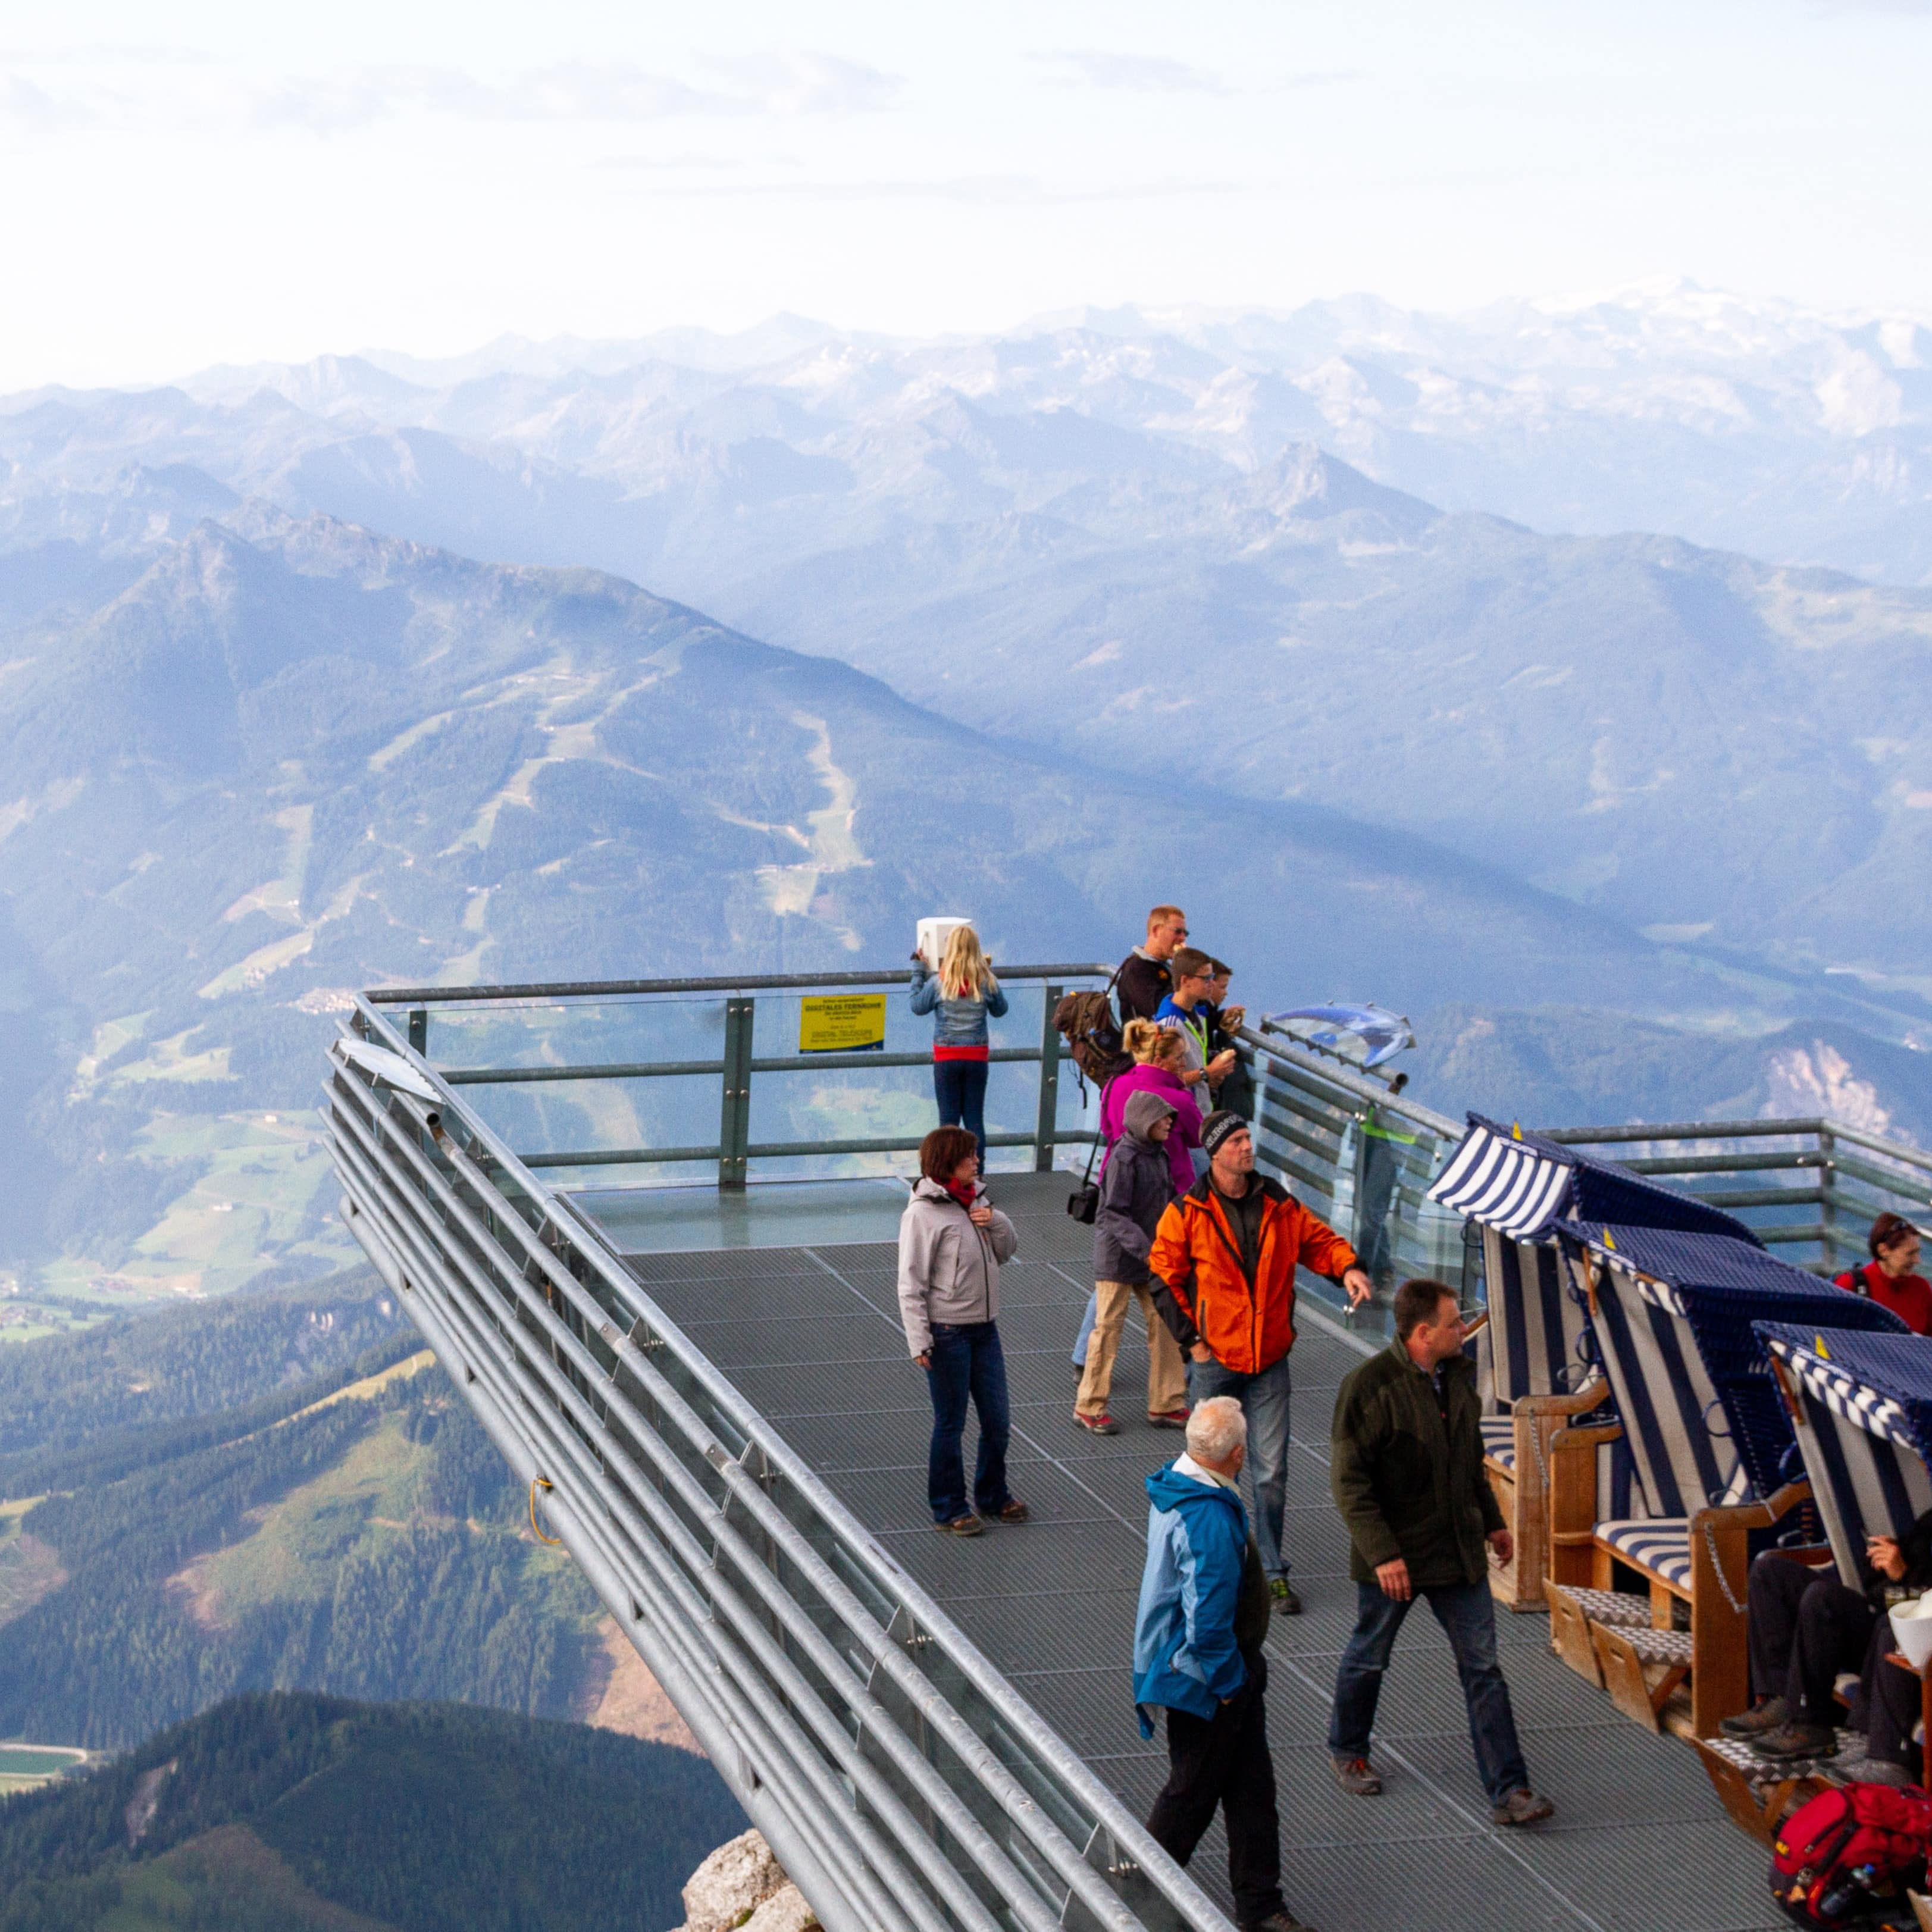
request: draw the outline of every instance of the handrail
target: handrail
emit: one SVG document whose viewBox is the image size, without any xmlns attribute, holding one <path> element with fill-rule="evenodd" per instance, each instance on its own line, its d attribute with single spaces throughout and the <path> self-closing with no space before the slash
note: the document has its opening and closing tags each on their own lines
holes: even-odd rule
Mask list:
<svg viewBox="0 0 1932 1932">
<path fill-rule="evenodd" d="M 540 999 L 620 997 L 674 993 L 726 994 L 742 992 L 807 990 L 818 987 L 886 986 L 910 983 L 910 968 L 876 971 L 850 971 L 789 975 L 736 976 L 595 982 L 543 982 L 491 986 L 380 988 L 367 990 L 362 997 L 373 1005 L 431 1005 Z M 1104 963 L 1078 962 L 1060 964 L 997 965 L 994 969 L 1002 981 L 1109 976 L 1115 968 Z"/>
<path fill-rule="evenodd" d="M 1458 1138 L 1464 1126 L 1416 1102 L 1402 1097 L 1355 1073 L 1342 1071 L 1295 1046 L 1285 1046 L 1280 1036 L 1264 1035 L 1245 1025 L 1237 1030 L 1236 1036 L 1246 1045 L 1276 1061 L 1316 1078 L 1350 1097 L 1367 1102 L 1380 1116 L 1397 1115 L 1409 1120 L 1432 1135 Z"/>
<path fill-rule="evenodd" d="M 408 1305 L 522 1478 L 542 1472 L 558 1484 L 546 1508 L 614 1614 L 703 1715 L 716 1762 L 755 1820 L 812 1850 L 836 1932 L 867 1922 L 856 1894 L 911 1858 L 938 1893 L 902 1902 L 908 1918 L 928 1927 L 940 1899 L 968 1924 L 977 1920 L 869 1766 L 880 1750 L 945 1824 L 952 1854 L 1000 1893 L 1007 1923 L 1039 1930 L 1042 1918 L 1130 1932 L 1143 1926 L 1227 1932 L 1227 1921 L 1030 1706 L 666 1315 L 567 1198 L 552 1194 L 372 1004 L 362 1000 L 349 1028 L 401 1054 L 439 1093 L 435 1108 L 381 1089 L 335 1055 L 328 1096 L 338 1168 L 372 1256 L 416 1276 Z M 710 1548 L 681 1562 L 665 1538 L 683 1538 L 678 1498 L 706 1511 Z M 874 1684 L 907 1700 L 932 1772 L 914 1765 Z M 862 1713 L 860 1751 L 846 1749 L 826 1697 Z M 784 1579 L 798 1578 L 850 1636 L 836 1640 Z M 851 1641 L 872 1661 L 862 1691 L 838 1659 Z M 998 1844 L 951 1811 L 963 1797 L 973 1817 L 1002 1820 Z M 958 1797 L 934 1789 L 941 1761 L 959 1766 Z M 769 1634 L 789 1602 L 796 1625 L 775 1646 Z M 851 1587 L 859 1583 L 891 1612 L 868 1610 Z M 856 1782 L 865 1805 L 832 1788 L 838 1777 Z M 684 1603 L 693 1586 L 710 1593 L 711 1610 Z M 794 1651 L 818 1673 L 808 1684 L 789 1660 Z M 640 1452 L 658 1474 L 623 1473 Z M 742 1540 L 756 1529 L 778 1564 Z M 985 1738 L 964 1713 L 978 1712 L 995 1734 Z M 722 1503 L 708 1499 L 712 1478 L 726 1486 Z"/>
</svg>

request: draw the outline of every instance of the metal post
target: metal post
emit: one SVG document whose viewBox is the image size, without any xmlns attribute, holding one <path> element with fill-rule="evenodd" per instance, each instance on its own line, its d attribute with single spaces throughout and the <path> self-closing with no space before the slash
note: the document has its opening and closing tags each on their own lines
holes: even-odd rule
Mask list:
<svg viewBox="0 0 1932 1932">
<path fill-rule="evenodd" d="M 1034 1172 L 1050 1172 L 1054 1165 L 1054 1137 L 1057 1127 L 1060 1038 L 1054 1024 L 1054 1012 L 1064 993 L 1061 986 L 1049 983 L 1044 988 L 1035 1147 Z"/>
<path fill-rule="evenodd" d="M 1821 1126 L 1816 1137 L 1821 1160 L 1818 1196 L 1822 1238 L 1820 1244 L 1822 1258 L 1828 1271 L 1835 1273 L 1838 1265 L 1838 1248 L 1832 1235 L 1837 1220 L 1835 1137 L 1828 1126 Z"/>
<path fill-rule="evenodd" d="M 746 1186 L 750 1119 L 749 1095 L 755 1002 L 752 998 L 728 998 L 726 1002 L 718 1176 L 720 1190 L 742 1190 Z"/>
<path fill-rule="evenodd" d="M 411 1048 L 418 1054 L 426 1058 L 429 1016 L 426 1008 L 416 1008 L 410 1010 L 407 1017 L 407 1037 Z"/>
</svg>

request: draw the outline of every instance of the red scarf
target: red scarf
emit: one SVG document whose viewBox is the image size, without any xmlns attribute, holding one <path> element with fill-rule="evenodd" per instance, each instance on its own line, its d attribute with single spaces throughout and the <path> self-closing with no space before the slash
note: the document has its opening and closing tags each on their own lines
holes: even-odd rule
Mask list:
<svg viewBox="0 0 1932 1932">
<path fill-rule="evenodd" d="M 943 1184 L 947 1191 L 962 1207 L 970 1210 L 974 1203 L 977 1190 L 977 1183 L 970 1181 L 962 1183 L 956 1180 L 950 1180 Z"/>
</svg>

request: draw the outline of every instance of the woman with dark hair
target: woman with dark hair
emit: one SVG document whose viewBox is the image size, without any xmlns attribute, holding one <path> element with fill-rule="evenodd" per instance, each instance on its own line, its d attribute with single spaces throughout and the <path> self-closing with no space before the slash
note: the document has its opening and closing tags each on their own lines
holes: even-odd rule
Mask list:
<svg viewBox="0 0 1932 1932">
<path fill-rule="evenodd" d="M 1917 1228 L 1902 1216 L 1888 1211 L 1879 1214 L 1868 1237 L 1871 1261 L 1836 1277 L 1836 1285 L 1893 1310 L 1916 1334 L 1932 1335 L 1932 1284 L 1916 1272 L 1922 1248 Z"/>
<path fill-rule="evenodd" d="M 978 1536 L 987 1515 L 1009 1525 L 1024 1522 L 1030 1513 L 1007 1487 L 1006 1462 L 1011 1424 L 1007 1384 L 998 1327 L 999 1267 L 1016 1252 L 1017 1238 L 1010 1220 L 985 1198 L 975 1136 L 963 1126 L 946 1125 L 928 1133 L 920 1147 L 920 1174 L 902 1216 L 898 1240 L 898 1298 L 912 1360 L 926 1372 L 934 1414 L 928 1459 L 928 1498 L 937 1528 L 956 1536 Z M 979 1418 L 980 1436 L 971 1502 L 967 1496 L 962 1446 L 969 1399 Z"/>
</svg>

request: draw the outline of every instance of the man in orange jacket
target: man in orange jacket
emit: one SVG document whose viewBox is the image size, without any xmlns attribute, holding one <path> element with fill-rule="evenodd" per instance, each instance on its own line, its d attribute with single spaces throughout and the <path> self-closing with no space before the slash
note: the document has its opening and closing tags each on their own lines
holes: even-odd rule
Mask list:
<svg viewBox="0 0 1932 1932">
<path fill-rule="evenodd" d="M 1152 1241 L 1150 1286 L 1157 1307 L 1190 1361 L 1188 1374 L 1190 1402 L 1228 1395 L 1239 1400 L 1249 1424 L 1248 1459 L 1256 1487 L 1256 1540 L 1277 1612 L 1298 1615 L 1302 1606 L 1288 1580 L 1288 1562 L 1281 1548 L 1290 1432 L 1291 1379 L 1288 1357 L 1295 1340 L 1293 1318 L 1298 1266 L 1339 1282 L 1356 1306 L 1369 1298 L 1372 1286 L 1352 1247 L 1274 1182 L 1256 1173 L 1253 1144 L 1247 1124 L 1232 1112 L 1217 1109 L 1203 1125 L 1202 1144 L 1210 1162 L 1207 1172 L 1165 1210 Z"/>
</svg>

